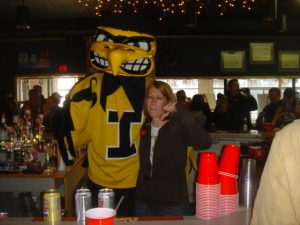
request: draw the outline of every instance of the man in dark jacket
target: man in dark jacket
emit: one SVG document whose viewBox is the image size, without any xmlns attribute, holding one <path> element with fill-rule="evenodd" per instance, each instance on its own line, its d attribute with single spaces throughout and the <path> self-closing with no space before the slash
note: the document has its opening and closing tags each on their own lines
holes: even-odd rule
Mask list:
<svg viewBox="0 0 300 225">
<path fill-rule="evenodd" d="M 228 89 L 226 93 L 226 96 L 228 100 L 228 110 L 229 112 L 232 116 L 232 125 L 230 130 L 234 131 L 238 131 L 242 130 L 243 122 L 244 118 L 247 118 L 247 113 L 249 112 L 248 105 L 248 100 L 246 96 L 241 93 L 239 87 L 239 83 L 237 79 L 233 79 L 228 82 Z M 251 121 L 248 121 L 248 125 L 249 123 Z"/>
</svg>

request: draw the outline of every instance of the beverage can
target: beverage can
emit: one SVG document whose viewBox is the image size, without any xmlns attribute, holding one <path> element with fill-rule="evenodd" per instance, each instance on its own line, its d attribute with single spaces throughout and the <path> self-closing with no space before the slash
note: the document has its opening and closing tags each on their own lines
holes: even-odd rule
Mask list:
<svg viewBox="0 0 300 225">
<path fill-rule="evenodd" d="M 75 199 L 75 205 L 77 221 L 83 224 L 85 223 L 85 212 L 92 207 L 92 195 L 89 189 L 85 188 L 81 188 L 76 190 Z"/>
<path fill-rule="evenodd" d="M 98 195 L 98 207 L 106 208 L 110 208 L 114 209 L 115 195 L 113 190 L 108 188 L 103 188 L 105 189 L 100 189 Z"/>
<path fill-rule="evenodd" d="M 60 194 L 58 190 L 56 189 L 49 189 L 44 192 L 43 199 L 43 213 L 44 221 L 49 222 L 57 222 L 61 221 L 61 211 Z"/>
</svg>

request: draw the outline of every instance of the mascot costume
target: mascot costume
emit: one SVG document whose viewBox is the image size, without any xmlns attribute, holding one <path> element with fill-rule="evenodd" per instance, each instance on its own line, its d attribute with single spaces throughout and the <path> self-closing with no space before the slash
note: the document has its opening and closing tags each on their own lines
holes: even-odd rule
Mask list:
<svg viewBox="0 0 300 225">
<path fill-rule="evenodd" d="M 74 85 L 67 97 L 62 110 L 56 120 L 55 136 L 58 140 L 62 156 L 67 165 L 70 161 L 68 155 L 68 151 L 75 157 L 74 149 L 84 145 L 88 147 L 88 186 L 91 190 L 93 197 L 93 206 L 97 206 L 97 196 L 99 188 L 113 188 L 116 196 L 115 202 L 118 202 L 121 197 L 125 197 L 118 211 L 118 216 L 133 216 L 134 193 L 139 165 L 138 151 L 140 135 L 140 127 L 144 121 L 143 104 L 147 85 L 153 78 L 155 65 L 154 60 L 156 49 L 156 40 L 151 29 L 143 22 L 138 19 L 116 15 L 106 21 L 102 22 L 93 40 L 89 54 L 91 66 L 98 71 L 85 77 Z"/>
</svg>

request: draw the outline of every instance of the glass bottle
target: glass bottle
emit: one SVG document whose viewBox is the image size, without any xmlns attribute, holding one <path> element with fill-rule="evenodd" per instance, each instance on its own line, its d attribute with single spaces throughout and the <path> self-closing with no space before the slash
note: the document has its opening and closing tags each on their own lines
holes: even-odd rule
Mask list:
<svg viewBox="0 0 300 225">
<path fill-rule="evenodd" d="M 52 148 L 52 144 L 50 139 L 46 139 L 48 140 L 45 140 L 45 143 L 43 147 L 44 152 L 45 156 L 45 161 L 43 167 L 43 172 L 46 173 L 51 173 L 53 172 L 53 168 L 52 161 L 51 157 L 53 149 Z"/>
<path fill-rule="evenodd" d="M 19 123 L 19 119 L 18 115 L 14 115 L 13 118 L 13 122 L 10 129 L 11 133 L 11 140 L 14 144 L 15 143 L 19 140 L 21 140 L 21 133 L 22 133 L 20 124 Z"/>
<path fill-rule="evenodd" d="M 31 113 L 32 112 L 28 109 L 26 109 L 24 113 L 22 128 L 22 133 L 24 141 L 30 139 L 30 137 L 32 130 Z"/>
<path fill-rule="evenodd" d="M 243 120 L 242 128 L 242 132 L 247 133 L 248 131 L 248 122 L 246 117 L 244 117 Z"/>
<path fill-rule="evenodd" d="M 51 144 L 52 148 L 50 149 L 52 149 L 51 154 L 51 164 L 53 168 L 53 171 L 56 171 L 58 167 L 59 153 L 58 154 L 59 149 L 58 148 L 57 141 L 54 139 L 52 139 L 52 143 Z"/>
<path fill-rule="evenodd" d="M 9 131 L 8 127 L 6 123 L 6 114 L 3 112 L 1 115 L 1 133 L 0 137 L 1 145 L 1 150 L 5 151 L 5 146 L 6 144 L 9 140 Z"/>
<path fill-rule="evenodd" d="M 45 126 L 43 124 L 43 114 L 39 114 L 36 119 L 35 134 L 35 138 L 37 142 L 38 147 L 38 151 L 41 152 L 43 152 L 43 148 L 45 132 Z"/>
<path fill-rule="evenodd" d="M 5 153 L 4 169 L 5 170 L 13 170 L 14 168 L 14 162 L 12 158 L 12 150 L 13 150 L 11 146 L 7 145 L 6 144 Z"/>
<path fill-rule="evenodd" d="M 14 160 L 15 168 L 18 169 L 19 169 L 19 167 L 23 165 L 24 161 L 24 158 L 23 145 L 21 141 L 21 139 L 16 139 L 16 140 L 13 144 L 14 152 L 13 150 Z"/>
</svg>

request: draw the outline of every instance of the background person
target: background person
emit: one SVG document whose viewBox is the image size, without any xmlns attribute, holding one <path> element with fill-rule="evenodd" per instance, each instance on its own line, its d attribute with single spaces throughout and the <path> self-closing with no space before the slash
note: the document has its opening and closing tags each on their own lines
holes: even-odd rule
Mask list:
<svg viewBox="0 0 300 225">
<path fill-rule="evenodd" d="M 271 123 L 275 115 L 275 113 L 278 107 L 280 107 L 282 104 L 281 96 L 281 92 L 279 88 L 275 88 L 275 87 L 269 89 L 268 95 L 270 103 L 266 105 L 263 109 L 259 114 L 256 121 L 256 128 L 259 130 L 265 129 L 263 127 L 263 123 Z"/>
<path fill-rule="evenodd" d="M 43 94 L 42 90 L 42 86 L 40 85 L 34 85 L 33 87 L 34 91 L 35 89 L 38 95 L 38 101 L 40 109 L 40 112 L 43 113 L 43 106 L 46 102 L 46 100 Z"/>
<path fill-rule="evenodd" d="M 217 130 L 231 130 L 232 122 L 233 120 L 231 112 L 229 112 L 228 100 L 226 96 L 222 94 L 218 94 L 218 98 L 216 108 L 215 106 L 215 110 L 212 114 L 212 118 L 211 122 L 214 123 L 216 131 Z"/>
<path fill-rule="evenodd" d="M 0 91 L 0 115 L 3 113 L 5 113 L 6 117 L 6 122 L 7 124 L 11 124 L 13 121 L 13 116 L 19 114 L 19 107 L 17 102 L 15 98 L 10 92 L 6 91 Z"/>
<path fill-rule="evenodd" d="M 272 122 L 273 127 L 281 128 L 290 123 L 296 119 L 299 118 L 299 114 L 296 111 L 296 91 L 292 88 L 287 88 L 284 90 L 283 97 L 283 101 L 281 105 L 277 108 L 273 119 Z"/>
<path fill-rule="evenodd" d="M 136 193 L 135 212 L 137 216 L 154 216 L 177 215 L 190 215 L 190 209 L 188 201 L 187 179 L 185 170 L 187 158 L 187 149 L 189 145 L 194 148 L 203 150 L 209 148 L 211 144 L 210 138 L 206 131 L 196 122 L 192 114 L 184 109 L 178 104 L 176 106 L 176 98 L 172 91 L 171 87 L 166 83 L 161 81 L 154 81 L 148 88 L 145 103 L 145 112 L 150 121 L 145 122 L 141 130 L 141 139 L 139 152 L 140 156 L 140 168 L 137 182 Z"/>
<path fill-rule="evenodd" d="M 29 92 L 29 99 L 23 103 L 23 105 L 20 110 L 20 114 L 21 118 L 23 118 L 25 113 L 25 110 L 30 110 L 31 114 L 31 117 L 32 121 L 35 121 L 36 117 L 40 114 L 42 113 L 40 104 L 39 95 L 37 91 L 33 89 L 30 89 Z"/>
<path fill-rule="evenodd" d="M 249 112 L 248 105 L 248 101 L 247 97 L 240 92 L 239 83 L 237 79 L 233 79 L 228 82 L 228 89 L 226 93 L 226 96 L 228 100 L 228 110 L 230 115 L 231 113 L 232 117 L 232 118 L 230 130 L 235 131 L 241 131 L 243 126 L 243 121 L 245 117 L 247 118 L 248 126 L 249 128 L 251 123 L 247 117 L 247 116 Z"/>
<path fill-rule="evenodd" d="M 55 123 L 56 123 L 55 118 L 56 115 L 60 113 L 61 107 L 59 106 L 60 100 L 61 97 L 57 96 L 56 96 L 52 94 L 52 95 L 47 98 L 46 103 L 44 106 L 44 126 L 45 126 L 47 131 L 52 132 L 53 132 Z"/>
<path fill-rule="evenodd" d="M 54 92 L 50 95 L 54 98 L 55 102 L 55 105 L 59 106 L 58 105 L 60 104 L 62 96 L 57 92 Z"/>
<path fill-rule="evenodd" d="M 206 105 L 203 96 L 199 94 L 195 94 L 192 98 L 192 99 L 190 103 L 190 111 L 194 116 L 196 120 L 202 126 L 200 127 L 205 127 L 207 119 L 209 116 L 210 115 L 206 115 Z"/>
<path fill-rule="evenodd" d="M 178 103 L 184 108 L 188 110 L 190 110 L 190 101 L 188 99 L 184 90 L 180 90 L 176 92 L 176 95 Z"/>
<path fill-rule="evenodd" d="M 252 96 L 251 92 L 249 88 L 242 88 L 240 89 L 241 93 L 242 93 L 246 96 L 248 101 L 247 104 L 248 108 L 247 111 L 247 115 L 246 115 L 248 123 L 248 126 L 250 129 L 254 127 L 253 126 L 251 116 L 251 111 L 254 111 L 258 109 L 258 106 L 257 101 L 253 95 Z"/>
</svg>

